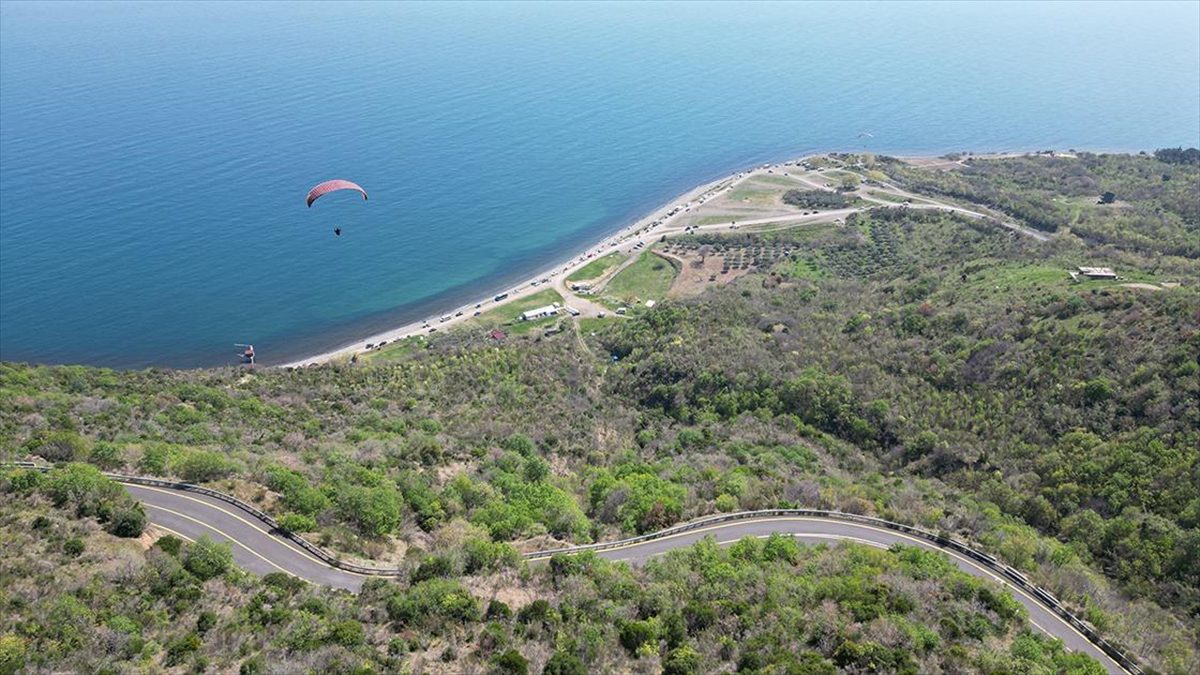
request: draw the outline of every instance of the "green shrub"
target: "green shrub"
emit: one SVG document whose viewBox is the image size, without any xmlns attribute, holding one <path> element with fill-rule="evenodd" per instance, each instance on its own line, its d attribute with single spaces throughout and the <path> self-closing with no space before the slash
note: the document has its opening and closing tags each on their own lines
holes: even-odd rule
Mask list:
<svg viewBox="0 0 1200 675">
<path fill-rule="evenodd" d="M 182 540 L 172 535 L 166 535 L 159 538 L 155 543 L 156 546 L 166 553 L 173 556 L 178 557 L 183 544 Z"/>
<path fill-rule="evenodd" d="M 77 433 L 67 430 L 57 430 L 37 434 L 25 447 L 30 453 L 35 454 L 51 462 L 70 462 L 84 458 L 88 450 L 88 442 Z"/>
<path fill-rule="evenodd" d="M 374 487 L 354 486 L 342 486 L 337 495 L 337 508 L 342 518 L 355 524 L 364 535 L 375 537 L 380 537 L 393 532 L 400 523 L 402 503 L 399 495 L 395 488 L 388 485 Z"/>
<path fill-rule="evenodd" d="M 588 671 L 583 662 L 575 655 L 571 653 L 563 651 L 557 651 L 548 660 L 543 669 L 542 675 L 587 675 Z"/>
<path fill-rule="evenodd" d="M 236 467 L 226 456 L 220 453 L 210 451 L 192 450 L 175 459 L 172 465 L 173 471 L 185 481 L 196 483 L 210 482 L 227 476 L 234 472 Z"/>
<path fill-rule="evenodd" d="M 657 636 L 653 625 L 647 621 L 627 621 L 619 628 L 619 640 L 623 647 L 632 655 L 636 656 L 638 651 L 643 645 L 657 640 Z"/>
<path fill-rule="evenodd" d="M 93 464 L 103 469 L 111 470 L 119 467 L 124 464 L 124 453 L 120 446 L 114 443 L 104 441 L 100 441 L 95 444 L 88 455 L 88 461 Z"/>
<path fill-rule="evenodd" d="M 70 557 L 77 557 L 83 553 L 85 549 L 85 545 L 82 539 L 74 537 L 64 541 L 63 549 L 65 554 Z"/>
<path fill-rule="evenodd" d="M 168 644 L 164 661 L 164 664 L 168 666 L 174 666 L 179 664 L 190 655 L 196 652 L 201 647 L 202 643 L 200 638 L 196 633 L 192 632 L 173 640 Z"/>
<path fill-rule="evenodd" d="M 14 675 L 23 669 L 26 663 L 27 645 L 25 639 L 16 635 L 6 634 L 0 636 L 0 675 Z"/>
<path fill-rule="evenodd" d="M 217 617 L 215 613 L 211 611 L 205 610 L 200 613 L 197 617 L 196 626 L 196 630 L 198 634 L 203 635 L 216 625 L 217 621 Z"/>
<path fill-rule="evenodd" d="M 333 623 L 330 627 L 330 640 L 337 644 L 347 647 L 355 647 L 365 643 L 365 633 L 362 624 L 352 619 L 345 619 Z"/>
<path fill-rule="evenodd" d="M 287 513 L 279 519 L 279 523 L 282 528 L 296 533 L 310 532 L 317 529 L 317 524 L 314 518 L 307 515 L 296 513 Z"/>
<path fill-rule="evenodd" d="M 493 658 L 493 663 L 499 672 L 508 675 L 528 675 L 528 660 L 514 649 L 509 649 Z"/>
<path fill-rule="evenodd" d="M 186 547 L 182 561 L 185 568 L 202 581 L 223 575 L 231 568 L 233 558 L 230 545 L 226 543 L 219 543 L 214 541 L 206 535 L 202 535 L 191 544 Z"/>
</svg>

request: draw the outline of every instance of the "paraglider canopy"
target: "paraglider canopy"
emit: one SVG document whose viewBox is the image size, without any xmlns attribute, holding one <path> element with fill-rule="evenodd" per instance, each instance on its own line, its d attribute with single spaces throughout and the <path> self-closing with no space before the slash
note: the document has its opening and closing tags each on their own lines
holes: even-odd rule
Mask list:
<svg viewBox="0 0 1200 675">
<path fill-rule="evenodd" d="M 308 193 L 306 200 L 307 206 L 311 207 L 314 202 L 320 197 L 330 192 L 342 190 L 353 190 L 361 193 L 365 201 L 367 198 L 367 194 L 364 189 L 355 183 L 345 180 L 338 179 L 323 182 L 313 187 Z"/>
</svg>

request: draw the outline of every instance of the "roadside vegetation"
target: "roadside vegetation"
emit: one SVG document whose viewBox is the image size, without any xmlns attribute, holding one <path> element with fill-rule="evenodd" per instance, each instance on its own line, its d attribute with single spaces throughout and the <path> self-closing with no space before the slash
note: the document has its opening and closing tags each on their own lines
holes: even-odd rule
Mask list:
<svg viewBox="0 0 1200 675">
<path fill-rule="evenodd" d="M 0 618 L 0 663 L 6 671 L 114 672 L 165 669 L 172 672 L 397 672 L 405 670 L 514 673 L 663 672 L 677 675 L 773 667 L 811 674 L 880 667 L 890 671 L 989 670 L 1004 664 L 1025 669 L 1100 675 L 1104 670 L 1091 659 L 1065 652 L 1059 644 L 1035 633 L 1021 605 L 999 586 L 964 575 L 939 555 L 901 546 L 887 552 L 856 545 L 805 547 L 784 536 L 744 540 L 726 549 L 709 539 L 638 569 L 582 554 L 525 567 L 505 545 L 482 549 L 469 544 L 472 528 L 460 522 L 440 533 L 429 554 L 412 560 L 400 580 L 371 579 L 357 596 L 315 587 L 283 574 L 253 577 L 234 568 L 228 547 L 203 539 L 192 543 L 166 535 L 149 548 L 104 534 L 90 520 L 71 518 L 10 478 L 1 481 L 0 529 L 9 548 L 0 560 L 0 579 L 7 611 Z"/>
<path fill-rule="evenodd" d="M 887 663 L 887 670 L 996 670 L 1019 657 L 1055 672 L 1090 672 L 1046 642 L 1023 635 L 1019 616 L 1002 621 L 975 592 L 908 609 L 887 600 L 908 573 L 896 553 L 799 547 L 793 562 L 716 551 L 697 568 L 700 547 L 639 571 L 593 562 L 558 561 L 559 572 L 516 573 L 511 550 L 593 541 L 651 530 L 702 515 L 742 509 L 804 506 L 876 515 L 964 537 L 1026 572 L 1107 635 L 1163 673 L 1200 671 L 1200 287 L 1200 166 L 1147 156 L 1085 155 L 986 160 L 945 171 L 912 168 L 887 158 L 843 156 L 828 161 L 878 172 L 909 189 L 980 203 L 1058 236 L 1040 243 L 989 223 L 927 210 L 882 207 L 829 226 L 722 236 L 730 246 L 786 247 L 792 256 L 692 299 L 664 301 L 675 269 L 648 250 L 613 278 L 601 295 L 625 302 L 654 298 L 659 304 L 629 320 L 590 321 L 582 334 L 538 335 L 496 343 L 479 324 L 406 344 L 387 361 L 297 370 L 138 371 L 0 364 L 0 447 L 7 458 L 35 457 L 205 483 L 256 503 L 316 542 L 351 556 L 422 564 L 429 555 L 454 558 L 375 595 L 327 600 L 337 611 L 308 611 L 303 620 L 319 626 L 353 617 L 365 624 L 362 644 L 297 650 L 276 641 L 298 613 L 260 630 L 241 623 L 248 655 L 310 659 L 316 670 L 368 660 L 381 673 L 398 664 L 519 664 L 512 648 L 533 673 L 564 649 L 590 670 L 684 668 L 673 672 L 783 668 L 807 658 L 815 669 Z M 210 581 L 180 616 L 219 610 L 226 597 L 264 592 L 265 580 Z M 6 488 L 5 504 L 31 504 L 58 519 L 77 512 L 38 485 Z M 493 628 L 485 607 L 500 587 L 521 589 L 509 611 L 543 600 L 548 604 Z M 405 621 L 450 606 L 431 626 L 407 624 L 393 650 L 371 601 Z M 696 634 L 680 604 L 695 595 L 713 603 L 713 622 Z M 1067 273 L 1082 265 L 1113 267 L 1122 280 L 1073 282 Z M 824 576 L 846 573 L 864 595 L 818 592 Z M 230 665 L 235 659 L 204 640 L 191 656 Z M 72 664 L 92 654 L 78 642 L 45 663 Z M 12 622 L 36 621 L 35 603 L 9 603 Z M 952 572 L 931 566 L 922 583 L 955 588 Z M 27 659 L 42 649 L 12 623 L 0 629 L 22 642 Z M 135 622 L 168 646 L 162 622 L 139 613 Z M 5 537 L 30 537 L 30 524 L 10 514 Z M 668 637 L 675 610 L 690 627 L 684 640 Z M 967 602 L 989 625 L 957 612 L 954 602 Z M 126 586 L 148 593 L 154 584 L 135 576 Z M 476 550 L 481 561 L 471 572 L 460 557 Z M 82 627 L 102 624 L 99 604 Z M 877 600 L 885 612 L 854 613 Z M 296 598 L 335 596 L 302 588 Z"/>
</svg>

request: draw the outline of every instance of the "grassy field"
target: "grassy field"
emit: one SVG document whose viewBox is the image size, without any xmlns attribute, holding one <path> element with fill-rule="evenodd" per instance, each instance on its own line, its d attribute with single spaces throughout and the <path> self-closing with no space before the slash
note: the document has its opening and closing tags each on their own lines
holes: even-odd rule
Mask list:
<svg viewBox="0 0 1200 675">
<path fill-rule="evenodd" d="M 743 187 L 736 189 L 729 194 L 727 198 L 730 202 L 740 203 L 763 204 L 770 204 L 774 203 L 779 194 L 777 190 L 769 189 L 751 189 Z"/>
<path fill-rule="evenodd" d="M 523 333 L 535 327 L 553 323 L 554 317 L 533 321 L 523 322 L 518 319 L 523 312 L 536 308 L 555 303 L 563 304 L 563 297 L 551 287 L 530 296 L 516 300 L 491 310 L 467 322 L 467 326 L 473 326 L 489 328 L 501 325 L 510 325 L 510 332 Z"/>
<path fill-rule="evenodd" d="M 593 280 L 601 277 L 614 267 L 625 261 L 629 256 L 621 252 L 614 252 L 593 260 L 586 265 L 567 277 L 567 282 L 576 282 Z"/>
<path fill-rule="evenodd" d="M 381 349 L 363 354 L 359 359 L 371 362 L 382 362 L 401 359 L 426 349 L 428 344 L 425 337 L 419 335 L 393 341 Z"/>
<path fill-rule="evenodd" d="M 636 261 L 617 274 L 604 289 L 602 300 L 609 304 L 617 305 L 639 303 L 649 299 L 661 301 L 664 297 L 676 275 L 677 271 L 671 263 L 649 251 L 644 251 Z"/>
<path fill-rule="evenodd" d="M 886 192 L 872 190 L 867 193 L 874 198 L 894 203 L 901 203 L 907 200 L 908 198 Z"/>
<path fill-rule="evenodd" d="M 762 183 L 788 188 L 806 187 L 806 183 L 790 176 L 774 175 L 756 177 L 755 182 Z"/>
<path fill-rule="evenodd" d="M 741 215 L 724 214 L 720 215 L 705 216 L 697 219 L 694 224 L 699 226 L 719 224 L 724 224 L 735 221 L 739 218 L 746 218 L 750 216 Z"/>
</svg>

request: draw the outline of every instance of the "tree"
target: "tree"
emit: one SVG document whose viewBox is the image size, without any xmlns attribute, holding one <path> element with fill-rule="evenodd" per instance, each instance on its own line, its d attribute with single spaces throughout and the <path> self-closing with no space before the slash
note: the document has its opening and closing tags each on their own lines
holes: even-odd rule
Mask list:
<svg viewBox="0 0 1200 675">
<path fill-rule="evenodd" d="M 856 174 L 850 173 L 845 173 L 840 181 L 840 189 L 843 191 L 853 191 L 860 185 L 861 181 L 860 177 Z"/>
<path fill-rule="evenodd" d="M 668 653 L 663 665 L 663 675 L 694 675 L 700 672 L 701 666 L 701 659 L 699 653 L 690 645 L 683 645 Z"/>
<path fill-rule="evenodd" d="M 654 627 L 650 622 L 638 620 L 624 623 L 620 628 L 619 639 L 622 645 L 631 655 L 635 655 L 642 645 L 657 639 Z"/>
<path fill-rule="evenodd" d="M 528 675 L 528 660 L 514 649 L 509 649 L 494 658 L 493 662 L 499 672 L 508 675 Z"/>
<path fill-rule="evenodd" d="M 17 635 L 8 634 L 0 636 L 0 675 L 13 675 L 25 667 L 27 649 L 25 640 Z"/>
<path fill-rule="evenodd" d="M 124 462 L 122 449 L 115 443 L 101 441 L 95 444 L 88 456 L 88 461 L 104 469 L 112 469 L 121 466 Z"/>
<path fill-rule="evenodd" d="M 140 537 L 144 531 L 147 521 L 144 509 L 141 504 L 131 499 L 124 499 L 110 509 L 106 530 L 115 536 L 126 538 L 133 538 Z"/>
<path fill-rule="evenodd" d="M 559 651 L 552 655 L 543 668 L 542 675 L 587 675 L 587 669 L 583 662 L 576 656 L 571 653 L 563 651 Z"/>
<path fill-rule="evenodd" d="M 353 647 L 361 645 L 365 643 L 365 634 L 364 629 L 361 623 L 353 619 L 345 619 L 333 623 L 330 627 L 329 632 L 329 636 L 330 640 L 337 644 L 347 647 Z"/>
<path fill-rule="evenodd" d="M 234 467 L 230 461 L 220 453 L 208 451 L 191 451 L 184 455 L 175 463 L 174 470 L 184 481 L 199 483 L 215 480 L 226 476 L 233 472 Z"/>
<path fill-rule="evenodd" d="M 1106 191 L 1101 195 L 1099 202 L 1101 204 L 1110 204 L 1114 202 L 1116 198 L 1116 194 L 1110 191 Z"/>
<path fill-rule="evenodd" d="M 393 532 L 400 522 L 402 505 L 400 497 L 395 488 L 388 485 L 382 485 L 375 487 L 351 486 L 344 488 L 337 500 L 339 510 L 344 518 L 356 524 L 360 531 L 368 536 L 379 537 Z"/>
<path fill-rule="evenodd" d="M 28 444 L 29 451 L 53 462 L 68 462 L 83 458 L 87 452 L 87 442 L 77 433 L 67 430 L 57 430 L 35 436 Z"/>
<path fill-rule="evenodd" d="M 85 545 L 82 539 L 75 537 L 65 541 L 63 548 L 65 554 L 70 557 L 77 557 L 82 554 L 85 549 Z"/>
<path fill-rule="evenodd" d="M 196 541 L 187 547 L 183 557 L 183 564 L 186 569 L 201 580 L 207 580 L 221 575 L 228 571 L 232 563 L 232 552 L 229 544 L 216 542 L 206 535 L 201 535 Z"/>
</svg>

